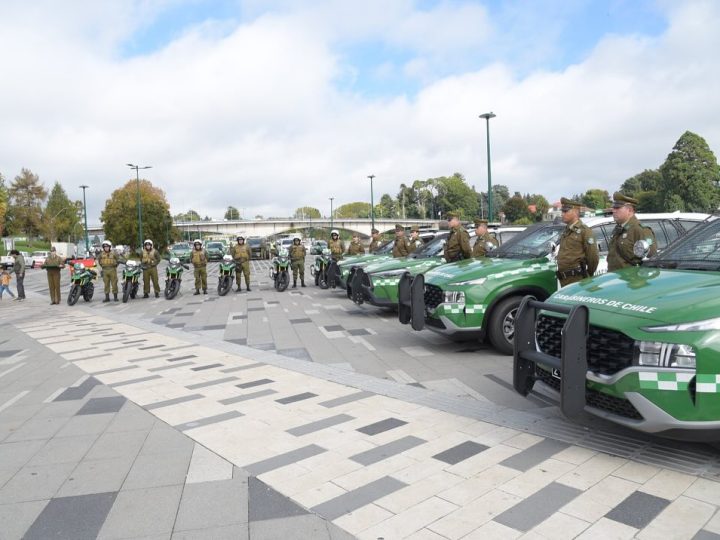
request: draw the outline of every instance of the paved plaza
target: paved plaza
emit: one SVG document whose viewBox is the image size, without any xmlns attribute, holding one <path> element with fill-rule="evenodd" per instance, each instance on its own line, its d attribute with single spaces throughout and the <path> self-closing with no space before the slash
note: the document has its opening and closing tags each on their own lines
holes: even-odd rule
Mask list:
<svg viewBox="0 0 720 540">
<path fill-rule="evenodd" d="M 653 538 L 720 539 L 720 456 L 714 447 L 642 436 L 595 419 L 582 426 L 563 420 L 552 395 L 535 392 L 526 400 L 511 389 L 511 360 L 475 342 L 454 343 L 428 331 L 415 332 L 398 324 L 394 313 L 352 304 L 341 290 L 322 290 L 310 284 L 278 294 L 272 289 L 265 261 L 253 261 L 253 291 L 217 297 L 215 264 L 210 267 L 210 295 L 194 296 L 189 278 L 175 301 L 151 298 L 104 304 L 99 290 L 90 304 L 49 306 L 44 271 L 28 271 L 26 302 L 0 301 L 0 539 L 61 539 L 328 539 Z M 63 294 L 70 281 L 63 274 Z"/>
</svg>

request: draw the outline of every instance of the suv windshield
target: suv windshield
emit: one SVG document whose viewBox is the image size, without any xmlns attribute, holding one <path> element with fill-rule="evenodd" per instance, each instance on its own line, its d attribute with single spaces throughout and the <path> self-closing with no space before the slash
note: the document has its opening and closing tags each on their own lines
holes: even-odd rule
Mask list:
<svg viewBox="0 0 720 540">
<path fill-rule="evenodd" d="M 411 258 L 425 258 L 436 257 L 442 255 L 445 242 L 449 233 L 444 233 L 438 235 L 432 240 L 410 255 Z"/>
<path fill-rule="evenodd" d="M 674 268 L 700 270 L 720 270 L 720 219 L 713 217 L 707 221 L 691 230 L 688 234 L 675 242 L 653 259 L 644 262 L 642 266 L 649 266 L 665 268 Z"/>
<path fill-rule="evenodd" d="M 189 245 L 188 244 L 180 243 L 181 244 L 176 244 L 172 245 L 170 249 L 173 250 L 185 250 L 189 249 Z"/>
<path fill-rule="evenodd" d="M 541 257 L 549 253 L 551 243 L 557 244 L 559 239 L 560 234 L 564 226 L 552 225 L 539 225 L 530 228 L 518 234 L 501 246 L 498 250 L 491 252 L 490 257 L 508 258 L 515 259 L 529 259 Z"/>
<path fill-rule="evenodd" d="M 212 242 L 207 244 L 207 248 L 210 249 L 221 249 L 225 246 L 220 242 Z"/>
<path fill-rule="evenodd" d="M 260 246 L 261 244 L 261 239 L 259 238 L 252 238 L 248 239 L 248 244 L 252 247 Z"/>
<path fill-rule="evenodd" d="M 394 239 L 389 241 L 384 244 L 373 254 L 376 254 L 374 255 L 391 253 L 394 245 Z"/>
</svg>

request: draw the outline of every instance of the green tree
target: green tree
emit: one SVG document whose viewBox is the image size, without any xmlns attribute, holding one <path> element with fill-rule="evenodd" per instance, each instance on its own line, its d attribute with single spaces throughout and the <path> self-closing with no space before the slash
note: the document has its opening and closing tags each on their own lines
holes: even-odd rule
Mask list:
<svg viewBox="0 0 720 540">
<path fill-rule="evenodd" d="M 380 203 L 376 205 L 375 210 L 375 214 L 376 218 L 391 218 L 396 216 L 397 208 L 395 200 L 388 194 L 383 194 L 380 199 Z"/>
<path fill-rule="evenodd" d="M 7 188 L 5 184 L 5 179 L 1 172 L 0 175 L 0 236 L 4 236 L 6 214 L 8 209 L 8 205 L 9 197 Z"/>
<path fill-rule="evenodd" d="M 544 217 L 547 213 L 550 207 L 550 204 L 544 196 L 540 194 L 527 194 L 526 199 L 528 205 L 533 205 L 537 208 L 533 216 L 534 221 L 542 221 Z"/>
<path fill-rule="evenodd" d="M 477 194 L 472 187 L 467 184 L 462 174 L 455 173 L 451 176 L 432 179 L 436 184 L 438 192 L 437 199 L 437 206 L 444 216 L 449 212 L 459 212 L 461 219 L 471 219 L 479 215 L 480 206 Z"/>
<path fill-rule="evenodd" d="M 232 206 L 228 206 L 226 211 L 224 215 L 224 219 L 232 221 L 233 220 L 239 220 L 241 219 L 239 210 L 238 209 Z"/>
<path fill-rule="evenodd" d="M 80 220 L 78 209 L 82 212 L 82 204 L 79 200 L 74 202 L 70 200 L 65 191 L 59 182 L 55 182 L 48 198 L 47 203 L 42 215 L 42 234 L 50 241 L 68 241 L 74 230 Z"/>
<path fill-rule="evenodd" d="M 581 200 L 584 206 L 594 209 L 603 209 L 607 208 L 612 204 L 607 190 L 595 189 L 588 189 L 582 197 Z"/>
<path fill-rule="evenodd" d="M 175 221 L 180 222 L 203 221 L 201 217 L 197 211 L 191 209 L 184 213 L 176 214 L 173 218 Z"/>
<path fill-rule="evenodd" d="M 39 177 L 27 169 L 22 168 L 20 175 L 16 176 L 8 190 L 9 205 L 7 217 L 8 229 L 11 234 L 25 234 L 32 237 L 38 236 L 41 231 L 42 204 L 47 197 L 47 192 L 44 186 L 40 182 Z"/>
<path fill-rule="evenodd" d="M 115 244 L 126 244 L 138 248 L 137 193 L 137 185 L 135 180 L 130 180 L 123 187 L 114 191 L 106 202 L 105 208 L 102 212 L 100 219 L 103 224 L 105 236 Z M 143 233 L 144 237 L 152 239 L 157 249 L 163 251 L 167 244 L 167 226 L 172 220 L 164 192 L 143 178 L 140 182 L 140 194 L 142 207 Z"/>
<path fill-rule="evenodd" d="M 639 192 L 657 192 L 662 181 L 662 176 L 659 170 L 655 169 L 651 170 L 647 169 L 640 173 L 624 181 L 620 187 L 619 191 L 624 194 L 631 197 L 636 197 Z"/>
<path fill-rule="evenodd" d="M 341 206 L 334 210 L 336 219 L 345 218 L 370 218 L 370 204 L 366 202 L 354 202 L 352 203 L 348 203 Z"/>
<path fill-rule="evenodd" d="M 505 215 L 506 220 L 509 222 L 514 223 L 524 218 L 531 218 L 528 208 L 528 205 L 524 197 L 519 194 L 521 193 L 515 193 L 515 195 L 507 200 L 501 209 Z"/>
<path fill-rule="evenodd" d="M 638 212 L 647 213 L 662 212 L 662 205 L 657 191 L 640 191 L 634 193 L 632 196 L 638 200 L 637 210 Z"/>
<path fill-rule="evenodd" d="M 293 216 L 296 219 L 317 219 L 321 218 L 321 214 L 319 210 L 313 207 L 304 206 L 296 209 Z"/>
<path fill-rule="evenodd" d="M 660 167 L 660 171 L 662 178 L 658 192 L 663 209 L 667 211 L 683 210 L 697 212 L 712 212 L 716 210 L 720 202 L 720 191 L 718 187 L 720 180 L 720 169 L 715 156 L 705 140 L 697 134 L 686 131 L 677 142 L 665 161 Z"/>
<path fill-rule="evenodd" d="M 493 220 L 497 219 L 498 213 L 503 207 L 505 203 L 510 197 L 509 189 L 506 185 L 496 184 L 492 186 L 493 200 Z M 487 192 L 478 193 L 478 199 L 480 206 L 480 215 L 486 217 L 489 215 L 488 210 Z"/>
</svg>

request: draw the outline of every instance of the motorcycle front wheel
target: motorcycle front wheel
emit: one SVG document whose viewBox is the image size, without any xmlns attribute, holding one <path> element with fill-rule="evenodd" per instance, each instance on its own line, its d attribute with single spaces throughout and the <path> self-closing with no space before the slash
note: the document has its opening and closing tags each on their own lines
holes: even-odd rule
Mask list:
<svg viewBox="0 0 720 540">
<path fill-rule="evenodd" d="M 180 289 L 180 283 L 179 279 L 171 278 L 165 290 L 165 295 L 166 299 L 171 300 L 176 296 Z"/>
<path fill-rule="evenodd" d="M 137 294 L 139 285 L 138 282 L 133 282 L 131 288 L 130 293 L 130 297 L 131 299 L 135 299 Z"/>
<path fill-rule="evenodd" d="M 130 281 L 126 280 L 123 284 L 123 292 L 122 299 L 123 303 L 127 303 L 131 293 L 132 285 Z"/>
<path fill-rule="evenodd" d="M 86 302 L 90 302 L 92 299 L 94 292 L 94 285 L 92 282 L 88 282 L 82 289 L 82 294 L 83 298 Z"/>
<path fill-rule="evenodd" d="M 279 275 L 278 279 L 277 290 L 280 292 L 286 290 L 289 284 L 289 274 L 286 270 L 282 270 Z"/>
<path fill-rule="evenodd" d="M 329 287 L 327 275 L 327 270 L 326 268 L 320 273 L 319 284 L 320 288 L 323 289 L 328 289 Z"/>
<path fill-rule="evenodd" d="M 219 276 L 218 289 L 218 296 L 225 296 L 229 291 L 231 287 L 231 279 L 229 275 Z"/>
<path fill-rule="evenodd" d="M 69 292 L 67 300 L 67 304 L 71 306 L 75 304 L 78 300 L 80 295 L 80 290 L 81 288 L 79 284 L 73 284 Z"/>
</svg>

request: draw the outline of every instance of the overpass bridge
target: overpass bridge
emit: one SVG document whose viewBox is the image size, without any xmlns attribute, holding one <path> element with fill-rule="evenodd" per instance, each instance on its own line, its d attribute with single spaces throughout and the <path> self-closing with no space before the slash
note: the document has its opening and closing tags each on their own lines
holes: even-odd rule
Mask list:
<svg viewBox="0 0 720 540">
<path fill-rule="evenodd" d="M 174 222 L 173 225 L 178 231 L 191 233 L 196 232 L 221 234 L 229 236 L 239 234 L 264 237 L 281 234 L 290 230 L 296 230 L 325 228 L 331 229 L 331 220 L 327 219 L 289 219 L 200 221 L 182 222 Z M 441 221 L 429 219 L 375 219 L 375 227 L 382 233 L 394 230 L 395 224 L 400 224 L 407 228 L 416 225 L 422 227 L 439 228 Z M 332 228 L 341 229 L 359 233 L 364 236 L 369 237 L 371 233 L 372 223 L 371 219 L 349 218 L 345 219 L 341 218 L 332 220 Z M 103 233 L 102 226 L 92 226 L 87 229 L 90 236 Z"/>
</svg>

